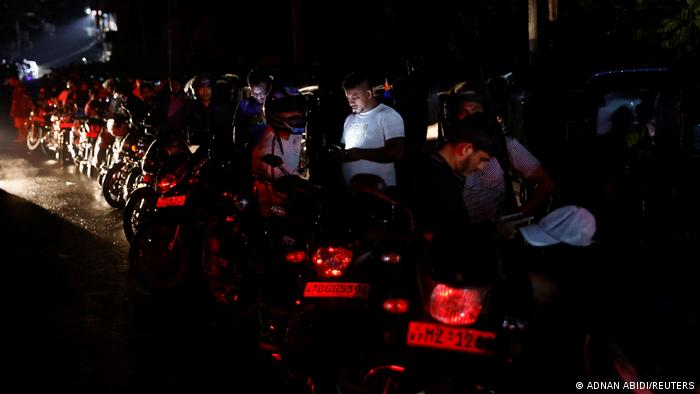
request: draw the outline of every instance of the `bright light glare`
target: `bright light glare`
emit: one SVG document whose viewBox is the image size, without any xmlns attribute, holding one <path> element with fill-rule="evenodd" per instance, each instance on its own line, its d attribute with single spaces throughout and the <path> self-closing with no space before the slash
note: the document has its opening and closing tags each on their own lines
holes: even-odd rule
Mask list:
<svg viewBox="0 0 700 394">
<path fill-rule="evenodd" d="M 433 141 L 438 139 L 438 124 L 436 123 L 432 123 L 434 124 L 429 125 L 427 129 L 427 140 L 429 141 Z"/>
<path fill-rule="evenodd" d="M 92 12 L 93 11 L 89 8 L 85 8 L 85 13 L 86 15 L 90 15 Z"/>
</svg>

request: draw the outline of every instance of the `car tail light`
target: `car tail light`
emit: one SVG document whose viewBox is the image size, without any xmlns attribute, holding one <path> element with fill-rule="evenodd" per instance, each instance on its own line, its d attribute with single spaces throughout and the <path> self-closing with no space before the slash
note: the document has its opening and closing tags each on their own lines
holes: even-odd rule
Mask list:
<svg viewBox="0 0 700 394">
<path fill-rule="evenodd" d="M 394 299 L 388 299 L 384 301 L 383 306 L 384 310 L 390 313 L 403 314 L 408 313 L 409 304 L 408 300 L 400 298 Z"/>
<path fill-rule="evenodd" d="M 474 323 L 478 318 L 483 305 L 483 297 L 486 291 L 484 288 L 452 288 L 443 284 L 438 284 L 433 290 L 430 299 L 430 313 L 433 318 L 443 323 L 453 325 L 469 325 Z"/>
<path fill-rule="evenodd" d="M 322 247 L 317 249 L 313 257 L 313 262 L 317 272 L 322 277 L 339 277 L 343 275 L 346 269 L 352 261 L 353 255 L 351 250 L 341 247 Z"/>
<path fill-rule="evenodd" d="M 165 193 L 167 192 L 177 184 L 177 178 L 172 174 L 168 174 L 164 176 L 159 180 L 157 185 L 158 189 L 161 193 Z"/>
</svg>

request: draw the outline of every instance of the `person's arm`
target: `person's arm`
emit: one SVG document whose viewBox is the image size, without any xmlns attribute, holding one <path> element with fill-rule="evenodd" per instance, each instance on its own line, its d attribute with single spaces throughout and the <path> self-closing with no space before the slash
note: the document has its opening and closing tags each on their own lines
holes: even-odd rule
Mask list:
<svg viewBox="0 0 700 394">
<path fill-rule="evenodd" d="M 404 145 L 404 137 L 398 137 L 387 140 L 384 147 L 372 149 L 352 148 L 347 150 L 347 161 L 366 160 L 381 163 L 390 163 L 398 161 L 403 157 Z"/>
<path fill-rule="evenodd" d="M 532 194 L 520 208 L 519 211 L 527 215 L 543 205 L 549 198 L 555 188 L 555 184 L 553 180 L 545 170 L 543 167 L 539 166 L 526 178 L 528 182 L 531 182 L 535 187 Z"/>
<path fill-rule="evenodd" d="M 556 184 L 540 163 L 520 142 L 515 139 L 510 137 L 506 137 L 508 152 L 512 165 L 523 177 L 526 181 L 534 186 L 534 191 L 528 198 L 519 209 L 519 212 L 527 215 L 544 205 L 553 192 Z"/>
</svg>

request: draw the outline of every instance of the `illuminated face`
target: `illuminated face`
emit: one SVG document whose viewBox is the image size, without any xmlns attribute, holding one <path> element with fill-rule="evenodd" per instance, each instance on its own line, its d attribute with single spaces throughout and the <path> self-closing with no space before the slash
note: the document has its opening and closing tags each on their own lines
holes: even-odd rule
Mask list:
<svg viewBox="0 0 700 394">
<path fill-rule="evenodd" d="M 484 111 L 482 104 L 477 102 L 471 101 L 464 101 L 459 104 L 457 111 L 456 116 L 458 120 L 462 120 L 477 113 L 481 113 Z"/>
<path fill-rule="evenodd" d="M 456 162 L 456 166 L 455 171 L 465 176 L 467 176 L 477 171 L 483 170 L 486 164 L 491 158 L 490 154 L 481 150 L 475 150 L 471 144 L 465 143 L 457 146 L 457 150 L 458 158 Z"/>
<path fill-rule="evenodd" d="M 267 83 L 264 83 L 260 84 L 251 86 L 251 97 L 253 97 L 258 103 L 263 104 L 267 95 L 269 91 L 269 87 Z"/>
<path fill-rule="evenodd" d="M 211 100 L 213 92 L 213 91 L 212 87 L 208 85 L 201 85 L 197 87 L 196 92 L 197 98 L 201 101 L 207 102 Z"/>
<path fill-rule="evenodd" d="M 366 111 L 372 108 L 374 104 L 373 97 L 371 89 L 367 86 L 360 86 L 353 88 L 345 90 L 346 97 L 351 108 L 354 113 L 361 113 Z"/>
</svg>

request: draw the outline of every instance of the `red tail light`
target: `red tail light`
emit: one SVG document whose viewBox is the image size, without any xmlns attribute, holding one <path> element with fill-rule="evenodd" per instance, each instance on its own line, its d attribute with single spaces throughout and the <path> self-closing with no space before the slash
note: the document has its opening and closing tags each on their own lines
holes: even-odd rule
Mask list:
<svg viewBox="0 0 700 394">
<path fill-rule="evenodd" d="M 409 303 L 407 299 L 388 299 L 384 301 L 383 306 L 384 310 L 390 313 L 403 314 L 408 313 Z"/>
<path fill-rule="evenodd" d="M 306 253 L 303 251 L 291 251 L 286 254 L 285 258 L 288 262 L 297 264 L 302 262 L 306 260 Z"/>
<path fill-rule="evenodd" d="M 97 138 L 101 130 L 101 126 L 99 125 L 89 125 L 88 128 L 86 135 L 89 138 Z"/>
<path fill-rule="evenodd" d="M 321 247 L 323 248 L 318 248 L 313 257 L 313 262 L 317 272 L 322 277 L 339 277 L 343 275 L 346 269 L 352 261 L 353 255 L 352 251 L 342 247 Z"/>
<path fill-rule="evenodd" d="M 168 174 L 164 176 L 158 181 L 158 182 L 157 186 L 161 193 L 165 193 L 168 191 L 177 184 L 177 178 L 172 174 Z"/>
<path fill-rule="evenodd" d="M 443 323 L 453 325 L 469 325 L 474 323 L 478 318 L 483 305 L 483 297 L 486 291 L 485 289 L 473 288 L 452 288 L 443 284 L 438 284 L 433 290 L 430 300 L 430 313 L 433 318 Z"/>
</svg>

